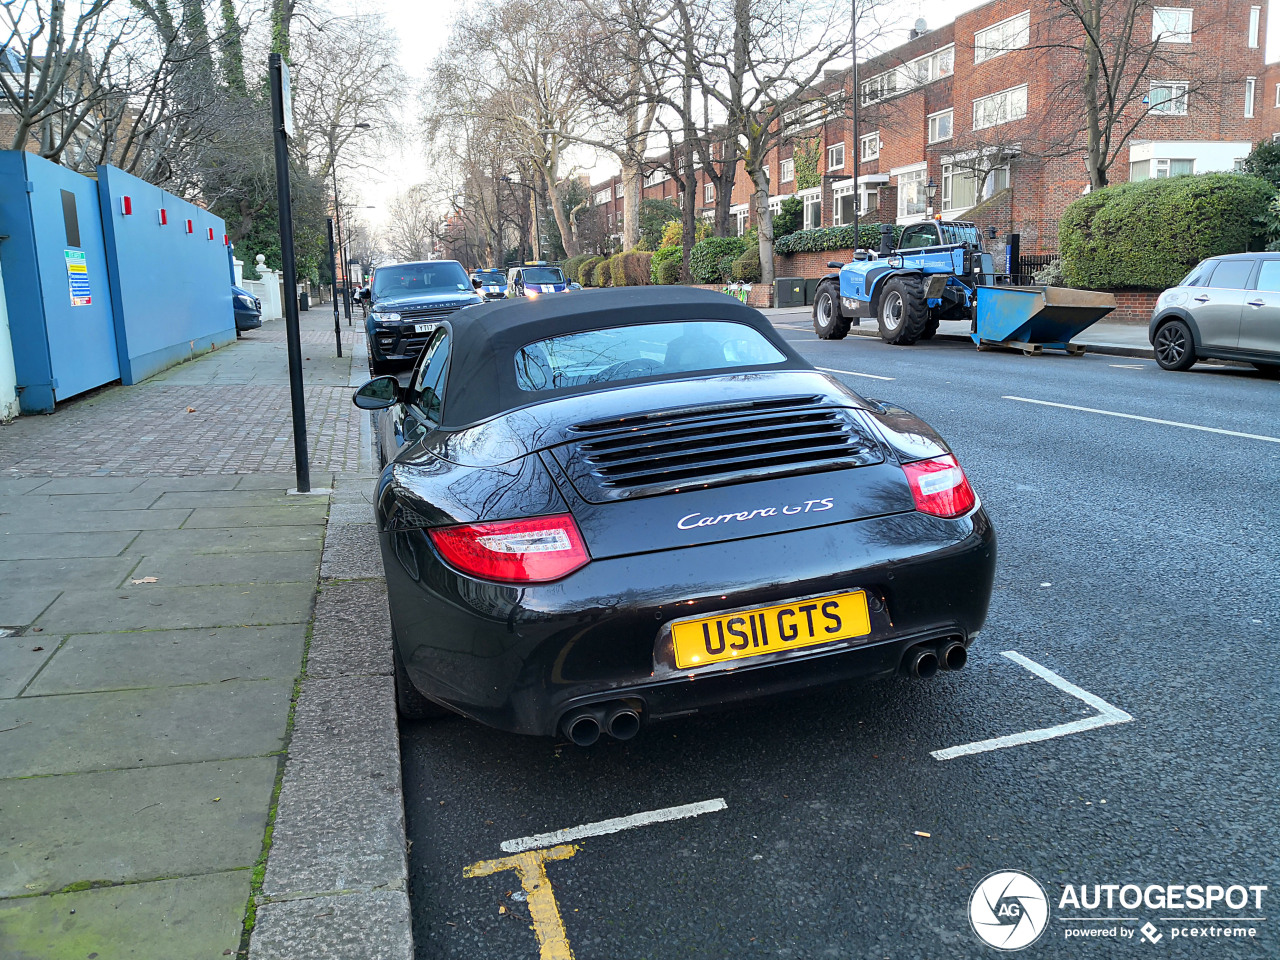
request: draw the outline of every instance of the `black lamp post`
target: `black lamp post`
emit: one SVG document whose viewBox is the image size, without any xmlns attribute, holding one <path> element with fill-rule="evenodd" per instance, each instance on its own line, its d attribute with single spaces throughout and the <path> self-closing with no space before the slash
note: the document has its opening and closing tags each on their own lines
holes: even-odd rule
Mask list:
<svg viewBox="0 0 1280 960">
<path fill-rule="evenodd" d="M 927 216 L 932 216 L 934 211 L 933 208 L 933 200 L 937 192 L 938 186 L 931 178 L 924 187 L 927 200 Z"/>
<path fill-rule="evenodd" d="M 340 213 L 340 204 L 338 182 L 336 173 L 337 161 L 337 151 L 335 145 L 331 166 L 331 171 L 333 180 L 335 221 L 337 232 L 338 250 L 345 250 Z M 350 292 L 350 277 L 348 267 L 344 256 L 342 265 L 344 301 L 344 314 L 350 326 L 352 317 L 352 304 Z M 353 125 L 354 129 L 366 130 L 372 128 L 368 122 L 361 122 Z"/>
</svg>

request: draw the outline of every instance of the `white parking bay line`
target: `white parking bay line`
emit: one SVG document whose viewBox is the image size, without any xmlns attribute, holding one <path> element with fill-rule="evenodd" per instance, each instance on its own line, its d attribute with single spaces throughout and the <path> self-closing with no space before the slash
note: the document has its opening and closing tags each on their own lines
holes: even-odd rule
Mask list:
<svg viewBox="0 0 1280 960">
<path fill-rule="evenodd" d="M 821 371 L 856 376 L 885 381 L 894 381 L 896 378 L 831 368 L 819 367 L 815 368 Z"/>
<path fill-rule="evenodd" d="M 516 853 L 561 844 L 587 837 L 610 834 L 642 826 L 669 821 L 694 817 L 726 809 L 727 805 L 723 797 L 709 800 L 640 813 L 559 830 L 554 832 L 515 839 L 502 842 L 500 846 L 505 853 Z"/>
<path fill-rule="evenodd" d="M 1230 436 L 1276 443 L 1280 443 L 1280 438 L 1204 426 L 1093 408 L 1013 396 L 1004 396 L 1003 399 L 1027 403 L 1129 419 L 1138 421 Z"/>
<path fill-rule="evenodd" d="M 1064 692 L 1084 702 L 1099 712 L 1095 716 L 1054 726 L 961 745 L 931 752 L 932 756 L 940 761 L 1052 739 L 1102 727 L 1133 721 L 1132 716 L 1091 693 L 1073 684 L 1051 670 L 1014 651 L 1004 651 L 1002 655 L 1019 664 Z"/>
</svg>

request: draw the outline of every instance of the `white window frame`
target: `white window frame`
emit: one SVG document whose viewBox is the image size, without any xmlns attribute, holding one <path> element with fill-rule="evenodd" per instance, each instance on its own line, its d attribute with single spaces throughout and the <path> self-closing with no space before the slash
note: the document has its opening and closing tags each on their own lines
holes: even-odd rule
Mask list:
<svg viewBox="0 0 1280 960">
<path fill-rule="evenodd" d="M 954 135 L 954 108 L 949 108 L 927 116 L 927 142 L 931 144 L 941 142 L 952 139 Z M 935 122 L 944 117 L 949 118 L 949 132 L 944 136 L 934 136 L 934 131 L 936 126 Z"/>
<path fill-rule="evenodd" d="M 897 181 L 897 219 L 899 223 L 916 221 L 926 217 L 929 203 L 928 198 L 924 198 L 923 207 L 917 212 L 907 213 L 903 212 L 903 206 L 906 195 L 903 178 L 909 178 L 910 182 L 919 181 L 923 184 L 927 184 L 929 177 L 926 163 L 921 163 L 890 172 Z"/>
<path fill-rule="evenodd" d="M 1148 116 L 1172 117 L 1186 116 L 1188 112 L 1189 82 L 1185 81 L 1151 81 L 1149 96 L 1151 100 Z M 1170 96 L 1167 103 L 1174 105 L 1174 109 L 1167 110 L 1155 108 L 1154 91 L 1158 89 L 1170 89 Z"/>
<path fill-rule="evenodd" d="M 1153 8 L 1152 42 L 1188 44 L 1192 43 L 1194 12 L 1192 7 L 1174 7 L 1165 6 Z M 1161 14 L 1172 13 L 1177 15 L 1180 19 L 1184 14 L 1186 18 L 1186 30 L 1170 30 Z"/>
<path fill-rule="evenodd" d="M 597 191 L 594 198 L 597 205 L 603 205 L 608 203 L 611 197 L 611 191 L 607 185 L 605 188 Z"/>
<path fill-rule="evenodd" d="M 779 161 L 779 183 L 789 183 L 794 181 L 794 157 Z"/>
<path fill-rule="evenodd" d="M 978 98 L 973 99 L 973 131 L 984 129 L 1023 119 L 1028 115 L 1028 83 L 1019 85 Z M 1002 117 L 991 122 L 985 122 L 979 125 L 980 105 L 997 98 L 1005 98 L 1005 109 Z M 1015 115 L 1010 108 L 1011 96 L 1021 91 L 1022 112 Z"/>
<path fill-rule="evenodd" d="M 860 82 L 859 95 L 863 104 L 875 103 L 954 74 L 955 49 L 954 44 L 949 44 Z"/>
<path fill-rule="evenodd" d="M 843 169 L 845 165 L 845 145 L 843 141 L 832 144 L 827 148 L 827 158 L 826 169 L 827 171 Z M 835 161 L 838 155 L 838 162 Z"/>
<path fill-rule="evenodd" d="M 880 151 L 880 141 L 879 130 L 870 134 L 861 136 L 859 140 L 860 160 L 866 162 L 878 160 Z"/>
<path fill-rule="evenodd" d="M 624 197 L 625 191 L 625 185 L 622 183 L 618 183 L 615 187 L 615 197 L 620 199 Z"/>
<path fill-rule="evenodd" d="M 711 204 L 715 202 L 715 185 L 712 183 L 708 183 L 704 185 L 704 204 Z"/>
<path fill-rule="evenodd" d="M 1254 5 L 1250 9 L 1249 29 L 1248 38 L 1248 46 L 1255 49 L 1259 47 L 1260 40 L 1261 6 Z"/>
<path fill-rule="evenodd" d="M 813 229 L 821 226 L 821 216 L 822 199 L 820 189 L 808 191 L 802 195 L 803 206 L 802 217 L 803 229 Z M 811 212 L 815 207 L 816 209 L 811 218 Z M 812 219 L 812 226 L 809 225 Z"/>
<path fill-rule="evenodd" d="M 670 174 L 664 169 L 658 168 L 651 171 L 644 177 L 644 186 L 649 187 L 658 185 L 670 179 Z"/>
<path fill-rule="evenodd" d="M 1244 117 L 1249 118 L 1254 118 L 1256 111 L 1256 94 L 1257 78 L 1253 77 L 1247 77 L 1245 83 Z"/>
<path fill-rule="evenodd" d="M 1029 45 L 1030 11 L 1028 10 L 975 32 L 974 37 L 974 63 L 979 64 L 990 60 L 1016 49 L 1023 48 Z"/>
</svg>

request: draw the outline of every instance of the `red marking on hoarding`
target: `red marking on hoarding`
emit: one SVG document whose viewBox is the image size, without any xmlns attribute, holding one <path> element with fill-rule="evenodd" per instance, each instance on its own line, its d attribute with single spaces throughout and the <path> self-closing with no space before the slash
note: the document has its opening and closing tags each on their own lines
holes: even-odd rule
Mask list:
<svg viewBox="0 0 1280 960">
<path fill-rule="evenodd" d="M 127 196 L 121 196 L 121 206 L 122 214 L 127 216 L 132 214 L 132 210 L 131 197 Z"/>
</svg>

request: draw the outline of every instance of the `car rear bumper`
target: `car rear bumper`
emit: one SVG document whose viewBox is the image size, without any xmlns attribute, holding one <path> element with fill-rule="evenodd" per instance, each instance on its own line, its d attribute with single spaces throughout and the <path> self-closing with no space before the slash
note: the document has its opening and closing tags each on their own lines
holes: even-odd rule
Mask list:
<svg viewBox="0 0 1280 960">
<path fill-rule="evenodd" d="M 947 520 L 910 513 L 735 541 L 595 561 L 559 582 L 521 587 L 488 583 L 460 575 L 440 561 L 421 529 L 381 533 L 390 609 L 400 652 L 411 680 L 424 694 L 488 725 L 518 733 L 552 735 L 566 712 L 625 698 L 637 706 L 645 722 L 849 679 L 893 673 L 914 644 L 958 640 L 967 646 L 982 627 L 990 599 L 996 555 L 995 532 L 980 508 L 966 518 Z M 868 591 L 872 632 L 868 638 L 824 644 L 691 672 L 677 670 L 664 643 L 664 626 L 674 620 L 856 589 Z"/>
</svg>

